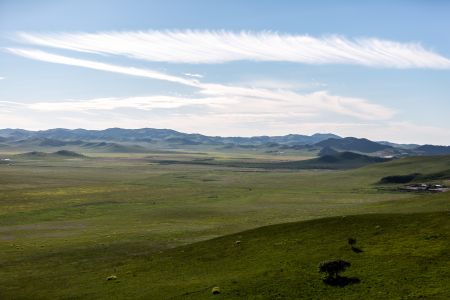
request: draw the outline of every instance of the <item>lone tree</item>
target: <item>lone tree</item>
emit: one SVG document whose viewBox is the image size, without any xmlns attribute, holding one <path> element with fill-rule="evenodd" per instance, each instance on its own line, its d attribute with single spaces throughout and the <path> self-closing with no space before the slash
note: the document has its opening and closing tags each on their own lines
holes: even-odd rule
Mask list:
<svg viewBox="0 0 450 300">
<path fill-rule="evenodd" d="M 338 281 L 340 277 L 339 273 L 344 271 L 349 267 L 352 265 L 348 262 L 340 259 L 336 259 L 334 260 L 330 260 L 324 261 L 319 263 L 318 267 L 318 271 L 321 273 L 325 273 L 326 274 L 324 280 L 324 282 L 330 283 Z"/>
</svg>

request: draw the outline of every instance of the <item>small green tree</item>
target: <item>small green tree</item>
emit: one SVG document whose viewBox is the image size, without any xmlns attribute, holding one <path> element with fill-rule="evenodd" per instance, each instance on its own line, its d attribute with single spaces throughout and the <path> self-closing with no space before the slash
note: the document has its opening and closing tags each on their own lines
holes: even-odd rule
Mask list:
<svg viewBox="0 0 450 300">
<path fill-rule="evenodd" d="M 324 281 L 328 282 L 335 281 L 339 278 L 339 273 L 344 271 L 349 267 L 352 265 L 348 262 L 340 259 L 335 259 L 333 260 L 329 260 L 321 262 L 318 265 L 318 270 L 320 273 L 324 273 L 326 274 L 324 280 Z"/>
</svg>

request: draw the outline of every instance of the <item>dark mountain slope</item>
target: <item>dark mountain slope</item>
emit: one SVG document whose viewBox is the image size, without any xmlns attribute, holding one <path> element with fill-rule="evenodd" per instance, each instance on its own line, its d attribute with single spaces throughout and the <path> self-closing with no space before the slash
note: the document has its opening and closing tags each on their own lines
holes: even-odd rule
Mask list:
<svg viewBox="0 0 450 300">
<path fill-rule="evenodd" d="M 338 153 L 338 151 L 337 151 L 331 147 L 325 146 L 327 147 L 323 147 L 319 152 L 318 155 L 321 156 L 330 155 L 334 155 Z"/>
<path fill-rule="evenodd" d="M 42 159 L 51 158 L 55 159 L 72 158 L 83 158 L 87 157 L 83 155 L 76 152 L 71 151 L 67 150 L 60 150 L 55 152 L 51 153 L 37 151 L 33 151 L 15 155 L 14 157 L 24 159 Z"/>
<path fill-rule="evenodd" d="M 388 145 L 384 145 L 371 141 L 367 139 L 363 138 L 346 137 L 346 138 L 337 139 L 333 138 L 328 139 L 317 143 L 315 145 L 323 147 L 329 147 L 340 150 L 351 151 L 356 151 L 366 153 L 370 153 L 374 152 L 388 149 L 392 149 L 393 147 Z"/>
<path fill-rule="evenodd" d="M 442 146 L 428 145 L 424 145 L 416 148 L 414 150 L 415 153 L 423 155 L 441 155 L 450 154 L 450 146 Z"/>
</svg>

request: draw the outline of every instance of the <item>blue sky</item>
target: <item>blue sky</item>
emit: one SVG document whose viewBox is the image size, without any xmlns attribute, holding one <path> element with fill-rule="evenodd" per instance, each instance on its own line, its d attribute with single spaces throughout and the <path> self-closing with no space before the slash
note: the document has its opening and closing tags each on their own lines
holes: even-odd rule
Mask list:
<svg viewBox="0 0 450 300">
<path fill-rule="evenodd" d="M 138 128 L 143 127 L 166 128 L 212 135 L 278 135 L 291 133 L 308 134 L 323 132 L 408 143 L 450 144 L 450 35 L 446 32 L 450 25 L 450 1 L 291 1 L 10 1 L 0 0 L 0 128 L 8 127 L 38 130 L 57 127 L 101 129 L 111 127 Z"/>
</svg>

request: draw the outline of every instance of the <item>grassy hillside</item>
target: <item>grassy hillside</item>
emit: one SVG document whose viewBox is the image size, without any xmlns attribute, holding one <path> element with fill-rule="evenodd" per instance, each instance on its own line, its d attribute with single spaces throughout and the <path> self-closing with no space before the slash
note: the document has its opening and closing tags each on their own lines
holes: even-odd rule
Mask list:
<svg viewBox="0 0 450 300">
<path fill-rule="evenodd" d="M 450 287 L 447 283 L 450 275 L 450 218 L 448 212 L 437 213 L 394 215 L 365 215 L 338 217 L 302 222 L 274 225 L 155 253 L 144 250 L 138 240 L 125 240 L 115 244 L 98 244 L 91 248 L 68 248 L 61 252 L 35 253 L 16 260 L 2 263 L 2 287 L 0 294 L 5 298 L 41 299 L 72 298 L 76 295 L 86 299 L 342 299 L 449 299 Z M 341 275 L 359 279 L 360 283 L 339 287 L 324 285 L 317 270 L 317 263 L 332 258 L 343 258 L 353 265 Z M 346 242 L 349 237 L 357 238 L 356 246 L 363 252 L 354 253 Z M 18 278 L 14 276 L 14 267 L 23 267 L 27 274 Z M 221 296 L 213 296 L 210 289 L 215 286 L 220 287 Z M 117 280 L 106 281 L 109 275 L 117 275 Z"/>
<path fill-rule="evenodd" d="M 239 293 L 256 293 L 262 287 L 271 285 L 263 279 L 279 276 L 271 274 L 273 255 L 264 250 L 271 244 L 266 240 L 251 249 L 242 237 L 242 249 L 248 249 L 243 260 L 236 260 L 235 267 L 242 265 L 242 271 L 227 269 L 229 252 L 218 252 L 209 258 L 205 253 L 224 244 L 215 239 L 209 244 L 189 244 L 272 224 L 301 221 L 333 216 L 380 213 L 408 213 L 449 211 L 450 207 L 450 194 L 413 194 L 381 189 L 377 182 L 384 176 L 419 172 L 429 174 L 447 170 L 450 165 L 450 156 L 410 158 L 376 164 L 359 169 L 343 171 L 270 170 L 252 170 L 211 165 L 155 165 L 144 155 L 124 154 L 100 155 L 86 159 L 54 159 L 44 156 L 37 159 L 17 159 L 11 164 L 0 164 L 0 299 L 31 299 L 46 299 L 83 297 L 95 299 L 102 298 L 133 298 L 139 294 L 144 299 L 165 299 L 218 284 L 228 296 L 233 295 L 232 281 L 242 282 Z M 331 224 L 318 240 L 311 231 L 291 254 L 283 254 L 286 258 L 293 257 L 294 253 L 312 253 L 312 259 L 301 258 L 301 264 L 309 262 L 307 281 L 318 288 L 323 286 L 314 269 L 318 261 L 338 256 L 351 261 L 354 265 L 348 275 L 361 277 L 361 286 L 367 282 L 356 270 L 358 255 L 354 260 L 333 251 L 349 251 L 346 241 L 348 233 L 338 231 Z M 269 158 L 229 157 L 225 154 L 185 153 L 154 153 L 151 155 L 163 159 L 188 160 L 204 158 L 265 161 Z M 190 257 L 169 249 L 180 246 L 188 247 L 184 251 L 198 252 L 197 260 L 182 262 Z M 363 234 L 354 236 L 364 251 L 360 255 L 368 253 Z M 417 227 L 405 232 L 398 222 L 399 234 L 420 233 Z M 425 255 L 424 261 L 432 261 L 424 249 L 421 245 L 417 257 Z M 437 223 L 428 227 L 438 232 L 447 225 Z M 386 236 L 390 243 L 402 241 L 400 236 Z M 106 277 L 113 274 L 119 276 L 117 281 L 106 281 Z M 228 274 L 213 274 L 209 267 Z M 423 220 L 415 217 L 419 222 L 431 222 L 432 217 Z M 236 248 L 221 247 L 223 251 L 235 251 Z M 376 276 L 380 280 L 386 274 L 377 272 Z M 197 295 L 210 297 L 207 290 Z M 392 222 L 401 221 L 403 217 L 393 217 Z M 329 238 L 336 238 L 334 243 L 324 241 Z M 196 300 L 195 293 L 185 296 Z M 237 237 L 229 237 L 233 246 Z M 289 249 L 282 244 L 275 249 Z M 137 281 L 128 280 L 134 273 Z M 278 282 L 272 290 L 280 290 Z M 414 245 L 408 243 L 409 250 L 414 249 Z M 285 289 L 295 289 L 294 283 Z M 276 233 L 281 237 L 285 229 Z M 375 269 L 375 260 L 369 265 Z M 265 261 L 257 257 L 260 252 Z M 433 294 L 430 287 L 427 295 Z"/>
</svg>

